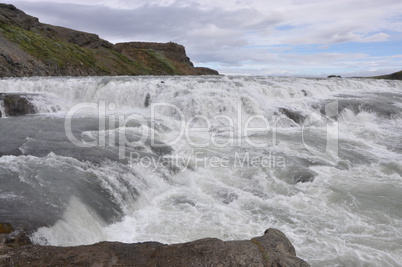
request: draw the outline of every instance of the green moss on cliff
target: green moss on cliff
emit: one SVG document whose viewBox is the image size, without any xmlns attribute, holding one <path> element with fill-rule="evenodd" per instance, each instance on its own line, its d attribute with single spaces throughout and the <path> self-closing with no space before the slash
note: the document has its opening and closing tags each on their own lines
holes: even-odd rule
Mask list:
<svg viewBox="0 0 402 267">
<path fill-rule="evenodd" d="M 100 48 L 98 49 L 90 49 L 90 50 L 98 65 L 103 71 L 104 69 L 105 74 L 112 75 L 144 75 L 148 74 L 147 69 L 137 62 L 131 60 L 116 51 L 104 48 Z"/>
<path fill-rule="evenodd" d="M 140 62 L 142 66 L 144 66 L 149 74 L 162 75 L 181 75 L 174 66 L 170 60 L 160 53 L 152 49 L 135 49 L 135 58 Z"/>
<path fill-rule="evenodd" d="M 55 69 L 63 70 L 64 69 L 75 69 L 90 70 L 90 73 L 101 75 L 133 75 L 150 74 L 149 69 L 144 67 L 140 64 L 129 59 L 123 55 L 113 50 L 105 48 L 100 48 L 94 49 L 82 47 L 75 44 L 65 42 L 47 37 L 35 32 L 25 30 L 21 28 L 0 22 L 0 34 L 12 42 L 19 46 L 30 55 L 38 59 L 46 65 Z"/>
<path fill-rule="evenodd" d="M 0 5 L 0 37 L 5 45 L 0 48 L 1 53 L 0 62 L 0 77 L 19 76 L 74 76 L 97 75 L 199 75 L 201 72 L 195 68 L 186 55 L 184 47 L 174 43 L 163 44 L 159 43 L 147 43 L 139 42 L 123 43 L 114 45 L 100 38 L 95 34 L 82 32 L 66 28 L 39 23 L 38 19 L 30 16 L 10 5 Z M 202 74 L 218 74 L 204 68 Z"/>
<path fill-rule="evenodd" d="M 36 33 L 19 28 L 11 25 L 1 24 L 0 27 L 4 30 L 3 33 L 9 40 L 19 45 L 20 47 L 31 55 L 39 59 L 46 64 L 55 65 L 62 68 L 68 65 L 79 65 L 95 67 L 96 61 L 92 56 L 90 52 L 76 45 L 57 41 L 42 36 Z"/>
<path fill-rule="evenodd" d="M 161 54 L 153 50 L 148 49 L 144 51 L 150 56 L 148 57 L 153 58 L 152 62 L 155 63 L 154 66 L 157 69 L 159 69 L 167 73 L 168 74 L 175 75 L 179 74 L 178 73 L 172 62 L 167 58 Z"/>
</svg>

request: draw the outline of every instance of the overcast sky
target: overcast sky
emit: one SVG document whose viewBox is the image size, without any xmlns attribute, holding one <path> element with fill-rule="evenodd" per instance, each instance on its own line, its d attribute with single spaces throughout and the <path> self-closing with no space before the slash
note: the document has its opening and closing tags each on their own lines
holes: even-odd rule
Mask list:
<svg viewBox="0 0 402 267">
<path fill-rule="evenodd" d="M 188 55 L 196 66 L 206 66 L 216 69 L 224 74 L 241 74 L 303 76 L 325 76 L 331 74 L 338 74 L 345 76 L 384 74 L 402 70 L 402 0 L 233 0 L 105 0 L 55 0 L 51 1 L 31 0 L 7 1 L 29 14 L 39 18 L 41 22 L 94 33 L 113 43 L 131 41 L 177 42 L 185 46 Z"/>
</svg>

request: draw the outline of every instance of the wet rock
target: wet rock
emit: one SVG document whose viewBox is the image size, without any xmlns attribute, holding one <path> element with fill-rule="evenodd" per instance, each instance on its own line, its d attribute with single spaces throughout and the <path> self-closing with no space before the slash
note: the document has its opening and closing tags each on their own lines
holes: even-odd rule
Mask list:
<svg viewBox="0 0 402 267">
<path fill-rule="evenodd" d="M 280 108 L 279 111 L 290 119 L 294 121 L 294 122 L 298 124 L 302 124 L 305 120 L 306 119 L 305 116 L 301 115 L 299 112 L 285 108 Z"/>
<path fill-rule="evenodd" d="M 23 230 L 16 230 L 11 233 L 11 235 L 10 233 L 6 239 L 5 244 L 6 245 L 9 247 L 17 248 L 19 247 L 31 245 L 32 243 L 26 232 Z"/>
<path fill-rule="evenodd" d="M 12 232 L 13 230 L 13 229 L 10 223 L 0 223 L 0 234 L 8 234 Z"/>
<path fill-rule="evenodd" d="M 144 102 L 144 106 L 147 107 L 150 105 L 150 95 L 148 92 L 147 94 Z"/>
<path fill-rule="evenodd" d="M 16 248 L 28 245 L 31 245 L 32 243 L 26 232 L 24 228 L 20 227 L 19 226 L 16 230 L 10 223 L 0 223 L 0 248 L 3 247 L 7 248 L 8 247 Z"/>
<path fill-rule="evenodd" d="M 296 257 L 296 252 L 294 247 L 284 233 L 276 229 L 271 228 L 267 229 L 262 237 L 253 238 L 251 241 L 257 245 L 261 253 L 266 261 L 266 266 L 309 266 L 306 262 Z"/>
<path fill-rule="evenodd" d="M 293 182 L 299 183 L 312 182 L 317 175 L 317 173 L 307 168 L 300 167 L 295 170 L 292 170 L 291 173 L 291 177 Z"/>
<path fill-rule="evenodd" d="M 10 252 L 0 249 L 0 254 L 4 255 L 1 262 L 7 266 L 11 263 L 16 266 L 97 266 L 172 266 L 180 267 L 195 266 L 257 266 L 308 267 L 308 263 L 296 256 L 295 248 L 283 233 L 276 229 L 268 229 L 263 236 L 241 241 L 224 241 L 213 238 L 208 238 L 186 243 L 167 245 L 155 242 L 151 242 L 131 244 L 126 244 L 115 242 L 103 242 L 88 246 L 66 247 L 45 247 L 34 245 L 14 249 Z"/>
<path fill-rule="evenodd" d="M 6 114 L 0 114 L 0 115 L 5 116 L 19 116 L 28 114 L 32 114 L 36 113 L 36 110 L 32 103 L 30 103 L 26 96 L 17 94 L 9 94 L 1 93 L 0 96 L 0 100 L 3 106 L 4 112 Z"/>
</svg>

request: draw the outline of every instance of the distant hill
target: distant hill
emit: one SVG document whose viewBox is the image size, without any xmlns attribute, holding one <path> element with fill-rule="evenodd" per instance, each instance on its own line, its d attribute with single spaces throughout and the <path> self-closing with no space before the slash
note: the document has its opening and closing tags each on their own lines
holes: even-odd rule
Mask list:
<svg viewBox="0 0 402 267">
<path fill-rule="evenodd" d="M 379 76 L 371 77 L 372 78 L 379 79 L 383 79 L 398 80 L 402 80 L 402 71 L 398 71 L 400 72 L 391 73 L 393 74 Z"/>
<path fill-rule="evenodd" d="M 219 75 L 217 71 L 211 69 L 195 67 L 187 56 L 183 46 L 175 43 L 150 43 L 138 42 L 114 44 L 102 39 L 98 35 L 46 24 L 40 23 L 38 19 L 26 14 L 12 5 L 0 4 L 0 77 L 39 76 L 76 76 L 99 75 Z"/>
</svg>

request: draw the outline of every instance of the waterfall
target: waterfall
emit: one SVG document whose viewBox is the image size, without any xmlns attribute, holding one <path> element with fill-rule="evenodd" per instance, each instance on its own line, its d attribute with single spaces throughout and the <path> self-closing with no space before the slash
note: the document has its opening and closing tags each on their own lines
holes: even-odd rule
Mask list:
<svg viewBox="0 0 402 267">
<path fill-rule="evenodd" d="M 400 251 L 402 242 L 400 234 L 402 186 L 402 82 L 366 79 L 333 79 L 225 76 L 207 77 L 140 76 L 136 77 L 45 77 L 0 79 L 1 92 L 26 94 L 39 113 L 34 116 L 11 117 L 0 121 L 0 216 L 30 227 L 33 233 L 30 237 L 38 244 L 65 246 L 88 244 L 105 240 L 125 242 L 159 241 L 165 243 L 184 242 L 206 237 L 214 237 L 226 240 L 252 238 L 271 226 L 285 232 L 297 249 L 299 256 L 316 266 L 339 265 L 380 265 L 395 266 L 402 262 Z M 1 114 L 5 109 L 0 101 Z"/>
</svg>

